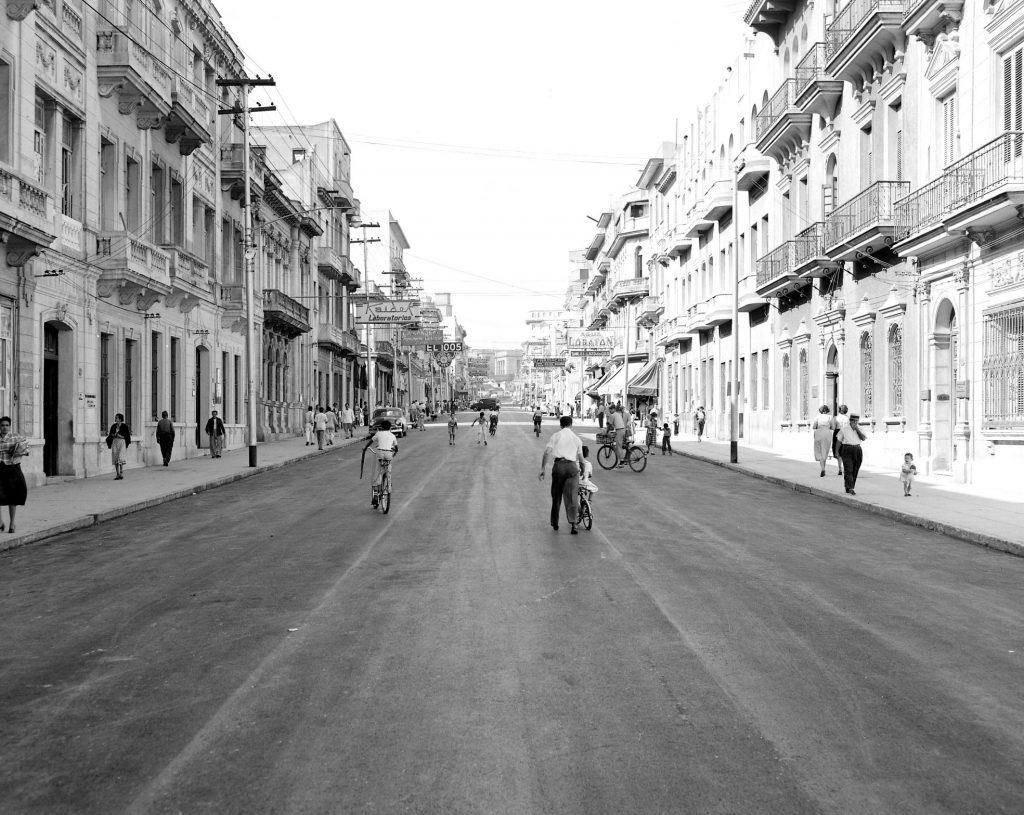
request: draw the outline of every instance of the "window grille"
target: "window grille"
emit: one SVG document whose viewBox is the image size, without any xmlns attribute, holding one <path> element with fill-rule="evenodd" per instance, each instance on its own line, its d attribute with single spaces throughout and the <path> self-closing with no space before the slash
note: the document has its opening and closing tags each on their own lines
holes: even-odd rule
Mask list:
<svg viewBox="0 0 1024 815">
<path fill-rule="evenodd" d="M 150 391 L 151 409 L 151 417 L 155 422 L 159 417 L 159 381 L 160 375 L 159 358 L 161 347 L 161 335 L 157 332 L 151 332 L 151 387 Z"/>
<path fill-rule="evenodd" d="M 1024 428 L 1024 302 L 984 316 L 984 350 L 983 365 L 984 417 L 986 426 L 1002 428 Z"/>
<path fill-rule="evenodd" d="M 792 379 L 789 354 L 784 354 L 782 358 L 782 367 L 783 409 L 783 419 L 789 422 L 792 418 Z"/>
<path fill-rule="evenodd" d="M 171 338 L 170 343 L 170 416 L 171 420 L 177 420 L 178 388 L 179 341 L 175 338 Z"/>
<path fill-rule="evenodd" d="M 105 432 L 107 427 L 112 423 L 112 416 L 110 412 L 109 386 L 110 382 L 110 355 L 111 335 L 103 332 L 100 337 L 100 370 L 99 393 L 101 429 Z"/>
<path fill-rule="evenodd" d="M 889 380 L 889 410 L 891 416 L 900 417 L 904 415 L 904 368 L 902 327 L 894 323 L 890 328 L 888 334 Z"/>
<path fill-rule="evenodd" d="M 758 407 L 758 355 L 755 351 L 750 358 L 750 391 L 751 409 L 755 411 Z"/>
<path fill-rule="evenodd" d="M 800 420 L 807 420 L 809 417 L 809 377 L 807 353 L 806 349 L 801 349 L 799 355 L 798 361 L 799 367 L 799 389 L 800 411 Z"/>
<path fill-rule="evenodd" d="M 870 333 L 864 332 L 861 337 L 860 345 L 861 357 L 861 370 L 862 400 L 861 411 L 864 416 L 873 416 L 873 352 L 872 339 Z"/>
</svg>

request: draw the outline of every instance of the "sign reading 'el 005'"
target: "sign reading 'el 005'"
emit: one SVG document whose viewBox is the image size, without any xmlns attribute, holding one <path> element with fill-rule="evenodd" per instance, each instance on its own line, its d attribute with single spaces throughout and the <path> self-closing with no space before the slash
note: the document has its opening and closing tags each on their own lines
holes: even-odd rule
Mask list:
<svg viewBox="0 0 1024 815">
<path fill-rule="evenodd" d="M 452 341 L 450 342 L 436 343 L 428 344 L 425 350 L 429 352 L 460 353 L 463 351 L 463 343 L 460 341 Z"/>
</svg>

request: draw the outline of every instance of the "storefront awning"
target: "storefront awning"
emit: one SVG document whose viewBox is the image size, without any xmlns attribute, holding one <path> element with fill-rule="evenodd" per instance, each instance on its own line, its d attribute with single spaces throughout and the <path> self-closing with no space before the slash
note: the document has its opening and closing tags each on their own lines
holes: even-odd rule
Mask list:
<svg viewBox="0 0 1024 815">
<path fill-rule="evenodd" d="M 625 366 L 621 366 L 610 374 L 605 376 L 598 384 L 597 389 L 591 389 L 591 392 L 596 391 L 599 396 L 621 396 L 625 379 Z"/>
<path fill-rule="evenodd" d="M 655 397 L 659 394 L 660 373 L 663 360 L 659 358 L 647 363 L 635 377 L 631 378 L 628 388 L 628 395 L 642 397 Z"/>
</svg>

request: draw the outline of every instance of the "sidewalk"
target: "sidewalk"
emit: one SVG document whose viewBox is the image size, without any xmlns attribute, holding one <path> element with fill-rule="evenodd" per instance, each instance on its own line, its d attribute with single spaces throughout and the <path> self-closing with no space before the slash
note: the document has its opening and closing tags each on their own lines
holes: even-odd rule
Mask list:
<svg viewBox="0 0 1024 815">
<path fill-rule="evenodd" d="M 912 487 L 913 497 L 904 497 L 899 474 L 865 467 L 860 470 L 854 497 L 845 493 L 843 479 L 837 476 L 838 465 L 830 459 L 825 478 L 820 477 L 818 464 L 810 457 L 805 461 L 788 458 L 768 450 L 739 445 L 737 465 L 729 463 L 730 443 L 716 440 L 698 443 L 692 436 L 674 436 L 671 443 L 676 454 L 718 465 L 798 491 L 805 492 L 898 521 L 938 532 L 973 543 L 1024 557 L 1024 488 L 1019 483 L 1003 493 L 985 493 L 969 485 L 946 482 L 937 477 L 918 478 Z M 597 427 L 585 421 L 576 425 L 588 440 Z M 655 454 L 661 462 L 660 447 Z"/>
<path fill-rule="evenodd" d="M 257 448 L 257 467 L 249 467 L 248 447 L 227 451 L 218 460 L 205 456 L 173 461 L 168 467 L 154 466 L 126 469 L 124 480 L 114 482 L 113 473 L 30 489 L 26 506 L 17 508 L 16 533 L 0 532 L 0 551 L 15 548 L 66 532 L 87 527 L 124 515 L 269 471 L 312 456 L 325 455 L 363 441 L 359 434 L 348 440 L 335 436 L 335 444 L 321 452 L 314 446 L 306 446 L 303 437 L 259 444 Z M 3 515 L 6 524 L 6 509 Z"/>
</svg>

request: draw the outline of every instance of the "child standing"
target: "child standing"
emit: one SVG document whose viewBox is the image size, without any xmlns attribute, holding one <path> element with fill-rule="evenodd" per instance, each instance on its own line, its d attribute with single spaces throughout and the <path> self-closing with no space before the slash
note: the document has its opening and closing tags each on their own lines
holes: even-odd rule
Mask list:
<svg viewBox="0 0 1024 815">
<path fill-rule="evenodd" d="M 589 447 L 583 444 L 582 451 L 584 462 L 579 483 L 579 487 L 588 491 L 588 501 L 598 490 L 597 485 L 593 483 L 591 479 L 593 471 L 593 467 L 592 463 L 589 459 Z"/>
<path fill-rule="evenodd" d="M 457 425 L 456 413 L 452 412 L 449 419 L 448 423 L 449 441 L 450 445 L 454 445 L 455 441 L 455 436 Z"/>
<path fill-rule="evenodd" d="M 487 424 L 484 411 L 481 410 L 478 417 L 475 418 L 471 424 L 471 430 L 474 425 L 479 425 L 479 432 L 478 445 L 482 441 L 485 446 L 487 446 L 486 434 L 487 432 Z"/>
<path fill-rule="evenodd" d="M 662 455 L 665 455 L 666 451 L 667 451 L 669 455 L 675 455 L 671 445 L 671 441 L 672 429 L 667 421 L 663 424 L 662 433 Z"/>
<path fill-rule="evenodd" d="M 904 460 L 901 470 L 901 474 L 900 478 L 903 485 L 905 498 L 911 496 L 911 487 L 917 472 L 912 453 L 905 453 Z"/>
</svg>

